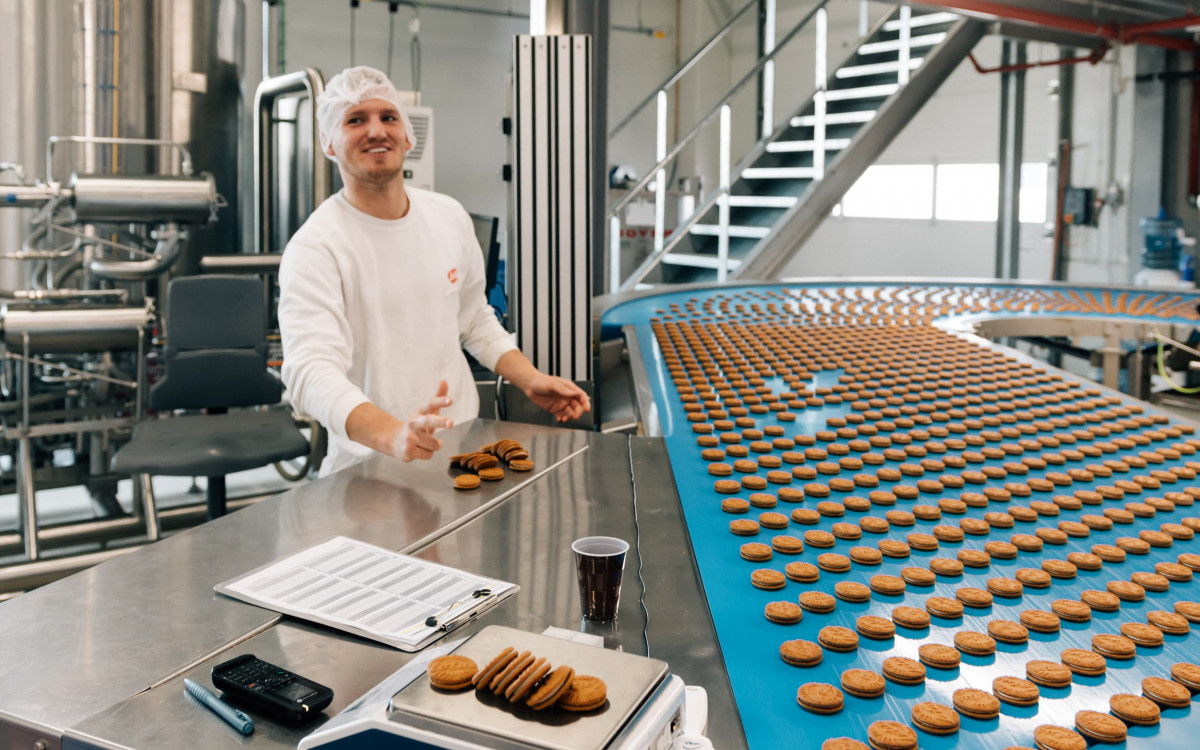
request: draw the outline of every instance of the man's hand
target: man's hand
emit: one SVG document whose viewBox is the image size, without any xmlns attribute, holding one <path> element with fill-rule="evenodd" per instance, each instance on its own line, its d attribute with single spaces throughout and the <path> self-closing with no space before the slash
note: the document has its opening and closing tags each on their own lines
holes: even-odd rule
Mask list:
<svg viewBox="0 0 1200 750">
<path fill-rule="evenodd" d="M 524 390 L 527 397 L 535 404 L 554 415 L 559 423 L 575 420 L 584 413 L 590 411 L 590 401 L 586 393 L 572 382 L 563 378 L 537 372 Z"/>
<path fill-rule="evenodd" d="M 442 380 L 435 397 L 411 419 L 403 423 L 396 432 L 387 452 L 407 462 L 416 459 L 430 459 L 442 445 L 442 441 L 434 435 L 436 430 L 453 428 L 453 420 L 439 415 L 440 410 L 451 405 L 453 400 L 448 396 L 448 383 Z"/>
</svg>

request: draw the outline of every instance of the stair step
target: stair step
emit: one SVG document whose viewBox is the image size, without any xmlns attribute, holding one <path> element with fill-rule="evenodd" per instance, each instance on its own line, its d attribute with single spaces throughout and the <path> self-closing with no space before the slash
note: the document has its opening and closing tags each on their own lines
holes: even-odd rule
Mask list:
<svg viewBox="0 0 1200 750">
<path fill-rule="evenodd" d="M 717 256 L 705 256 L 683 253 L 668 253 L 662 257 L 662 262 L 669 265 L 686 266 L 698 268 L 718 269 L 722 266 Z M 741 261 L 736 259 L 727 259 L 725 265 L 726 270 L 733 270 L 741 266 Z"/>
<path fill-rule="evenodd" d="M 857 50 L 859 54 L 866 55 L 898 51 L 902 45 L 900 40 L 887 41 L 867 43 L 860 46 Z M 944 40 L 946 36 L 945 32 L 912 37 L 909 42 L 909 48 L 934 46 Z"/>
<path fill-rule="evenodd" d="M 948 12 L 940 12 L 914 16 L 910 18 L 907 24 L 908 28 L 915 28 L 932 25 L 952 23 L 958 20 L 959 16 L 957 14 Z M 903 21 L 897 20 L 887 21 L 883 26 L 883 31 L 896 31 L 900 29 L 905 25 Z"/>
<path fill-rule="evenodd" d="M 864 110 L 839 113 L 826 114 L 825 119 L 826 125 L 865 123 L 870 121 L 876 113 L 872 110 Z M 790 122 L 792 127 L 812 126 L 816 124 L 816 115 L 806 115 L 793 118 Z"/>
<path fill-rule="evenodd" d="M 900 67 L 899 61 L 888 62 L 845 67 L 838 69 L 835 73 L 835 78 L 842 79 L 899 72 Z M 923 62 L 923 58 L 909 58 L 909 69 L 916 69 Z"/>
<path fill-rule="evenodd" d="M 740 177 L 744 179 L 812 179 L 816 173 L 813 167 L 776 167 L 774 168 L 748 168 L 743 170 Z"/>
<path fill-rule="evenodd" d="M 900 89 L 900 83 L 894 84 L 885 84 L 855 88 L 829 90 L 825 92 L 825 101 L 841 101 L 872 98 L 884 98 L 890 96 Z"/>
<path fill-rule="evenodd" d="M 794 196 L 770 196 L 748 195 L 734 195 L 729 198 L 730 207 L 761 208 L 781 208 L 785 209 L 793 207 L 798 202 L 798 198 Z"/>
<path fill-rule="evenodd" d="M 767 144 L 767 153 L 785 153 L 806 152 L 815 150 L 816 140 L 800 140 L 796 141 L 777 141 Z M 849 145 L 851 139 L 845 138 L 825 139 L 825 147 L 826 151 L 842 150 Z"/>
<path fill-rule="evenodd" d="M 770 227 L 731 225 L 728 229 L 730 238 L 737 238 L 760 239 L 769 235 Z M 720 225 L 696 224 L 691 227 L 690 233 L 695 235 L 720 236 Z"/>
</svg>

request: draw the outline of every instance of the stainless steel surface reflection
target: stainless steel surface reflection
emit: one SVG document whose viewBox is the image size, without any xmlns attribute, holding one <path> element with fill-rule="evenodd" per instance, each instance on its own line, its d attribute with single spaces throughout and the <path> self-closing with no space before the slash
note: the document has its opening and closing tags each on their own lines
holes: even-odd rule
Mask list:
<svg viewBox="0 0 1200 750">
<path fill-rule="evenodd" d="M 213 585 L 339 534 L 391 549 L 406 550 L 421 547 L 498 504 L 548 467 L 586 447 L 588 436 L 581 432 L 477 420 L 444 433 L 444 455 L 475 449 L 506 435 L 528 446 L 539 469 L 527 474 L 514 474 L 470 492 L 455 492 L 444 460 L 408 463 L 378 457 L 45 587 L 0 604 L 0 748 L 19 725 L 54 746 L 65 728 L 158 684 L 278 621 L 280 615 L 214 594 Z"/>
<path fill-rule="evenodd" d="M 600 634 L 608 647 L 661 659 L 689 684 L 704 686 L 710 701 L 709 735 L 717 748 L 747 747 L 691 553 L 664 444 L 659 440 L 478 420 L 446 433 L 444 455 L 473 449 L 507 436 L 528 446 L 539 469 L 467 492 L 453 491 L 444 460 L 404 464 L 380 457 L 0 605 L 0 747 L 29 747 L 39 737 L 50 747 L 89 748 L 180 748 L 293 747 L 314 725 L 298 730 L 261 720 L 253 736 L 244 737 L 183 696 L 184 676 L 208 685 L 211 666 L 242 653 L 252 653 L 332 687 L 336 699 L 327 712 L 331 716 L 411 659 L 412 655 L 316 626 L 281 620 L 277 615 L 215 594 L 212 585 L 338 534 L 518 583 L 522 591 L 450 637 L 458 638 L 486 625 L 507 625 L 540 634 L 548 625 Z M 614 536 L 630 541 L 618 619 L 611 623 L 582 622 L 570 543 L 589 534 Z"/>
</svg>

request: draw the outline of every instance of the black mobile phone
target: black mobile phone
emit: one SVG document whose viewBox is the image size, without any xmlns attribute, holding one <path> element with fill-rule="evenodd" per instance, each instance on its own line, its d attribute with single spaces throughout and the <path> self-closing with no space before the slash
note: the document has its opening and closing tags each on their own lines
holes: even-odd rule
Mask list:
<svg viewBox="0 0 1200 750">
<path fill-rule="evenodd" d="M 213 684 L 224 692 L 230 702 L 243 704 L 269 717 L 289 722 L 298 723 L 314 717 L 331 703 L 333 696 L 331 689 L 257 658 L 251 654 L 245 654 L 213 667 L 211 674 Z"/>
</svg>

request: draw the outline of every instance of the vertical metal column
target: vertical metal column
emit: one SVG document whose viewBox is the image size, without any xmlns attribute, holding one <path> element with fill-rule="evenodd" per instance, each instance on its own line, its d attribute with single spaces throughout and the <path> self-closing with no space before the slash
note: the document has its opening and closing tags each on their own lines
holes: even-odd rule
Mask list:
<svg viewBox="0 0 1200 750">
<path fill-rule="evenodd" d="M 999 204 L 996 237 L 995 275 L 1000 278 L 1017 278 L 1019 274 L 1019 206 L 1020 174 L 1023 151 L 1023 137 L 1025 86 L 1025 71 L 1001 73 L 1001 110 L 999 164 Z M 1002 65 L 1023 65 L 1026 61 L 1026 42 L 1006 40 L 1003 44 Z"/>
<path fill-rule="evenodd" d="M 825 95 L 828 78 L 827 46 L 828 20 L 826 8 L 817 10 L 815 32 L 815 58 L 814 71 L 816 87 L 813 100 L 814 112 L 813 157 L 813 181 L 820 181 L 824 176 L 826 153 L 826 120 L 827 108 Z"/>
<path fill-rule="evenodd" d="M 1073 136 L 1074 66 L 1066 65 L 1059 70 L 1058 106 L 1058 139 L 1059 149 L 1058 166 L 1060 179 L 1056 180 L 1056 185 L 1070 185 L 1070 167 Z M 1057 195 L 1062 191 L 1056 191 L 1055 207 L 1055 226 L 1060 230 L 1055 232 L 1053 254 L 1052 280 L 1061 281 L 1067 279 L 1068 253 L 1068 230 L 1063 221 L 1062 207 L 1058 205 Z M 1061 47 L 1060 54 L 1065 60 L 1076 55 L 1075 47 Z M 1113 127 L 1116 122 L 1110 122 L 1109 127 Z"/>
<path fill-rule="evenodd" d="M 513 295 L 519 345 L 535 366 L 544 371 L 577 381 L 591 379 L 592 366 L 590 331 L 594 220 L 592 178 L 596 170 L 591 144 L 595 115 L 591 105 L 592 67 L 590 36 L 582 35 L 544 36 L 521 35 L 516 37 L 514 56 L 514 208 L 513 255 L 515 261 Z"/>
</svg>

